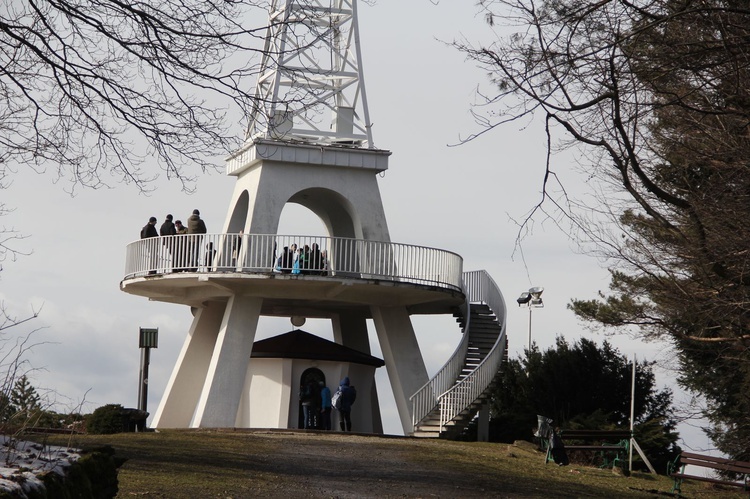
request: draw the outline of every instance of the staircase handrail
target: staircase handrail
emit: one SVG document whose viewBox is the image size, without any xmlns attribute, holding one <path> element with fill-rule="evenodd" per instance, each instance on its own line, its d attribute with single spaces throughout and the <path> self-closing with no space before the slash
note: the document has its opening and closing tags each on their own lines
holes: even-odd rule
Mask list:
<svg viewBox="0 0 750 499">
<path fill-rule="evenodd" d="M 465 322 L 462 331 L 463 335 L 461 340 L 453 353 L 446 363 L 439 369 L 435 375 L 410 397 L 412 405 L 412 432 L 417 424 L 438 405 L 440 395 L 452 386 L 461 373 L 469 344 L 470 306 L 468 294 L 464 294 L 466 298 L 460 310 Z"/>
<path fill-rule="evenodd" d="M 468 300 L 472 303 L 479 303 L 486 304 L 498 320 L 501 330 L 495 343 L 488 354 L 471 373 L 459 381 L 439 396 L 440 412 L 440 431 L 442 432 L 445 424 L 452 420 L 471 405 L 484 393 L 495 377 L 502 363 L 506 342 L 506 310 L 505 301 L 497 285 L 485 270 L 465 272 L 463 280 Z"/>
</svg>

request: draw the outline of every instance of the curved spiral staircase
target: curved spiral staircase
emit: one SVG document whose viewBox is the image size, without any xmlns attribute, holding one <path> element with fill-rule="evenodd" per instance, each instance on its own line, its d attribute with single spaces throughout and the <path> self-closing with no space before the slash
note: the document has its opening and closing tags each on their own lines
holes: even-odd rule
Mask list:
<svg viewBox="0 0 750 499">
<path fill-rule="evenodd" d="M 464 272 L 463 279 L 466 302 L 456 316 L 463 332 L 463 338 L 452 356 L 430 381 L 411 397 L 414 429 L 411 436 L 454 438 L 469 424 L 483 405 L 488 402 L 492 388 L 498 377 L 501 364 L 507 358 L 506 309 L 503 297 L 498 287 L 486 271 Z"/>
</svg>

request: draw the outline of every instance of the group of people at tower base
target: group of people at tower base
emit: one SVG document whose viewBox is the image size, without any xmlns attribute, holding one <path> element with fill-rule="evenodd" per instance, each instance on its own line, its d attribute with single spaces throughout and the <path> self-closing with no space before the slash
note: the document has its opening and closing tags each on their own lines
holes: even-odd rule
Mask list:
<svg viewBox="0 0 750 499">
<path fill-rule="evenodd" d="M 351 410 L 356 398 L 356 391 L 354 386 L 350 384 L 350 377 L 345 377 L 341 382 L 336 392 L 332 395 L 330 390 L 323 381 L 316 382 L 311 380 L 300 387 L 299 397 L 303 412 L 303 429 L 310 429 L 331 430 L 331 417 L 332 409 L 336 409 L 339 413 L 341 431 L 351 431 L 352 427 L 351 418 Z"/>
</svg>

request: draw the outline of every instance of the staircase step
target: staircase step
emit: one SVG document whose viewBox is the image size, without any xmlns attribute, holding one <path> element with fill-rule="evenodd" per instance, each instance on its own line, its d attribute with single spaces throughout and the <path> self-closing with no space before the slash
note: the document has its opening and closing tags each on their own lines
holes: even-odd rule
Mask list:
<svg viewBox="0 0 750 499">
<path fill-rule="evenodd" d="M 414 437 L 421 438 L 440 438 L 441 434 L 438 432 L 425 432 L 417 430 L 412 433 L 413 438 Z"/>
<path fill-rule="evenodd" d="M 440 432 L 440 428 L 439 419 L 434 421 L 428 421 L 424 423 L 417 426 L 418 431 L 433 432 Z M 443 426 L 444 429 L 447 429 L 457 425 L 456 421 L 447 421 Z"/>
<path fill-rule="evenodd" d="M 490 351 L 494 345 L 496 343 L 492 342 L 471 342 L 469 346 L 470 349 L 478 350 L 483 352 L 486 353 Z"/>
<path fill-rule="evenodd" d="M 499 332 L 502 328 L 496 323 L 481 323 L 471 322 L 470 329 L 474 332 Z"/>
<path fill-rule="evenodd" d="M 472 327 L 471 330 L 471 337 L 488 338 L 497 338 L 501 332 L 501 328 L 496 328 L 480 329 Z"/>
<path fill-rule="evenodd" d="M 487 335 L 494 335 L 495 337 L 500 334 L 501 328 L 497 326 L 487 325 L 473 325 L 473 323 L 470 327 L 471 333 L 482 336 Z"/>
</svg>

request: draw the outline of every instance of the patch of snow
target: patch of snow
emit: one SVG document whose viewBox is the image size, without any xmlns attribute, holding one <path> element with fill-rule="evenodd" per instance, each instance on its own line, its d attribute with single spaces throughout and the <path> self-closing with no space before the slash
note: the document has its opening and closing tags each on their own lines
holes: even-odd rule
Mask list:
<svg viewBox="0 0 750 499">
<path fill-rule="evenodd" d="M 0 438 L 0 489 L 22 498 L 27 497 L 25 493 L 44 488 L 39 475 L 52 472 L 62 476 L 70 465 L 80 458 L 80 450 L 59 446 L 46 445 L 17 439 L 3 434 Z"/>
</svg>

